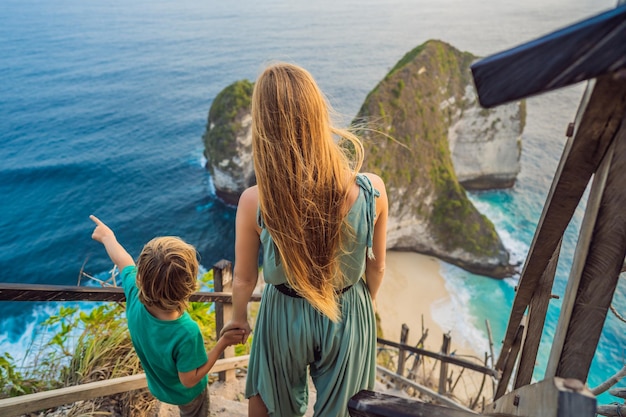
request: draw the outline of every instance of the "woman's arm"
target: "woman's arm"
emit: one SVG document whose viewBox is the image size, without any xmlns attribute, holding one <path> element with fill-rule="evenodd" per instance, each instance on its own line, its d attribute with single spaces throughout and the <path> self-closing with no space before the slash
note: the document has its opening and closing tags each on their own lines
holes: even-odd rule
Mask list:
<svg viewBox="0 0 626 417">
<path fill-rule="evenodd" d="M 367 259 L 366 264 L 366 282 L 372 299 L 374 302 L 379 289 L 384 275 L 386 256 L 386 239 L 388 208 L 388 200 L 385 185 L 381 178 L 377 175 L 368 173 L 366 175 L 372 183 L 373 187 L 379 191 L 380 195 L 376 200 L 376 215 L 373 238 L 373 247 L 374 259 Z"/>
<path fill-rule="evenodd" d="M 233 317 L 223 328 L 222 335 L 228 330 L 237 328 L 246 330 L 244 341 L 248 336 L 251 330 L 247 318 L 247 306 L 257 282 L 258 274 L 258 261 L 260 246 L 260 230 L 257 224 L 258 196 L 258 188 L 254 186 L 244 191 L 240 198 L 237 210 L 236 221 L 235 254 L 235 261 L 232 294 Z"/>
</svg>

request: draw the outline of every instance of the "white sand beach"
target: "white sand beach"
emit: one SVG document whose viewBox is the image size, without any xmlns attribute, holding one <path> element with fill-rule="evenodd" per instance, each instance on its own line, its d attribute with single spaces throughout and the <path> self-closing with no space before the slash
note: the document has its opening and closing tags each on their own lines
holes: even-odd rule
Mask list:
<svg viewBox="0 0 626 417">
<path fill-rule="evenodd" d="M 451 302 L 449 293 L 445 286 L 445 282 L 440 272 L 440 261 L 433 257 L 411 252 L 388 251 L 385 275 L 376 302 L 383 332 L 382 338 L 399 343 L 402 323 L 409 327 L 408 344 L 415 345 L 420 339 L 422 332 L 422 325 L 429 331 L 425 346 L 428 350 L 439 351 L 441 347 L 444 332 L 451 332 L 453 347 L 468 353 L 472 353 L 482 358 L 485 352 L 474 352 L 474 348 L 461 335 L 455 334 L 454 329 L 441 327 L 442 321 L 433 316 L 433 306 L 439 306 Z"/>
<path fill-rule="evenodd" d="M 423 348 L 433 352 L 440 352 L 444 333 L 451 333 L 451 351 L 457 356 L 478 364 L 483 364 L 485 351 L 478 352 L 458 330 L 463 324 L 455 323 L 456 329 L 441 327 L 446 320 L 434 315 L 433 311 L 441 312 L 452 308 L 451 299 L 440 271 L 440 261 L 433 257 L 410 252 L 388 251 L 385 275 L 376 301 L 378 313 L 381 319 L 382 338 L 399 343 L 402 324 L 409 326 L 408 345 L 416 346 L 422 334 L 422 328 L 429 330 Z M 483 377 L 480 373 L 469 371 L 464 373 L 461 383 L 453 393 L 461 403 L 468 404 L 479 393 L 489 396 L 492 388 L 490 378 L 486 380 L 483 389 L 480 389 Z M 438 366 L 422 368 L 424 372 L 421 383 L 436 389 L 438 378 Z M 452 379 L 457 379 L 461 368 L 455 367 Z"/>
</svg>

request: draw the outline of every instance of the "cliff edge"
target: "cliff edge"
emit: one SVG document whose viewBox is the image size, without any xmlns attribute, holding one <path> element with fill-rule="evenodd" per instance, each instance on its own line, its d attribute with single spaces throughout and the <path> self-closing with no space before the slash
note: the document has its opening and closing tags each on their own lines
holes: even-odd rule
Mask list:
<svg viewBox="0 0 626 417">
<path fill-rule="evenodd" d="M 389 249 L 408 250 L 432 255 L 477 274 L 500 278 L 512 275 L 515 268 L 509 264 L 509 255 L 498 236 L 492 223 L 473 206 L 463 187 L 483 189 L 511 187 L 518 173 L 525 104 L 517 102 L 491 110 L 480 109 L 473 88 L 469 66 L 475 58 L 471 53 L 460 51 L 441 41 L 428 41 L 405 55 L 378 85 L 370 92 L 355 119 L 355 127 L 364 142 L 366 158 L 363 170 L 377 173 L 385 180 L 389 193 L 390 213 L 387 241 Z M 210 109 L 204 140 L 207 163 L 217 195 L 228 204 L 236 205 L 241 192 L 255 182 L 252 159 L 250 102 L 253 84 L 244 79 L 227 86 L 215 99 Z"/>
<path fill-rule="evenodd" d="M 369 94 L 358 113 L 354 123 L 364 141 L 366 158 L 363 170 L 378 173 L 386 182 L 390 205 L 387 242 L 390 249 L 408 250 L 432 255 L 477 274 L 500 278 L 511 275 L 515 270 L 509 263 L 509 255 L 498 236 L 492 223 L 472 205 L 456 174 L 453 149 L 468 149 L 467 142 L 472 141 L 476 144 L 469 162 L 484 160 L 486 154 L 485 150 L 498 134 L 498 126 L 494 125 L 490 135 L 476 135 L 460 141 L 460 126 L 480 122 L 482 127 L 493 115 L 475 109 L 478 105 L 472 97 L 473 89 L 469 67 L 475 57 L 470 53 L 462 52 L 443 42 L 432 40 L 419 46 L 405 55 Z M 498 145 L 511 163 L 506 172 L 494 170 L 489 174 L 492 178 L 507 179 L 490 184 L 490 188 L 506 185 L 513 181 L 519 170 L 520 143 L 516 137 L 508 146 Z M 484 177 L 480 172 L 468 168 L 466 164 L 458 168 L 465 172 L 466 180 Z M 521 104 L 510 105 L 509 113 L 516 115 Z M 487 160 L 476 164 L 492 167 L 492 161 Z M 449 142 L 450 132 L 456 133 L 454 144 Z M 520 128 L 514 125 L 513 130 L 519 134 Z"/>
</svg>

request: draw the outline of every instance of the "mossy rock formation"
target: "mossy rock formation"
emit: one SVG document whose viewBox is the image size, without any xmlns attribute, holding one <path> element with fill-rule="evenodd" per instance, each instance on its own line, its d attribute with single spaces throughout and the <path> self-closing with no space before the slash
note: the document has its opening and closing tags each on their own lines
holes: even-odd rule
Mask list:
<svg viewBox="0 0 626 417">
<path fill-rule="evenodd" d="M 207 126 L 203 138 L 205 148 L 204 154 L 207 159 L 206 167 L 210 172 L 217 196 L 229 204 L 236 205 L 242 191 L 256 182 L 252 160 L 252 144 L 250 107 L 253 83 L 247 80 L 241 80 L 230 85 L 220 92 L 212 103 L 208 116 Z"/>
<path fill-rule="evenodd" d="M 509 263 L 509 255 L 498 236 L 492 223 L 474 207 L 457 179 L 448 139 L 449 130 L 461 119 L 464 111 L 477 104 L 467 102 L 467 90 L 472 84 L 469 66 L 475 58 L 472 54 L 460 51 L 441 41 L 428 41 L 405 55 L 376 87 L 368 95 L 355 120 L 355 125 L 369 128 L 360 130 L 360 135 L 364 140 L 366 158 L 363 170 L 375 172 L 385 180 L 389 196 L 390 208 L 387 240 L 389 249 L 408 250 L 432 255 L 475 273 L 499 278 L 511 275 L 514 269 Z"/>
<path fill-rule="evenodd" d="M 355 120 L 359 126 L 365 121 L 374 130 L 361 130 L 360 135 L 364 140 L 366 158 L 363 170 L 377 173 L 385 180 L 389 194 L 390 214 L 387 240 L 390 249 L 408 250 L 432 255 L 475 273 L 500 278 L 513 274 L 508 254 L 498 236 L 492 223 L 473 206 L 460 183 L 455 169 L 463 171 L 464 185 L 480 188 L 500 188 L 512 185 L 519 170 L 520 136 L 524 121 L 523 104 L 515 103 L 507 106 L 506 111 L 479 109 L 468 68 L 475 57 L 439 41 L 429 41 L 405 55 L 367 97 Z M 218 196 L 227 203 L 235 205 L 244 189 L 255 183 L 252 159 L 250 106 L 253 83 L 244 80 L 233 83 L 217 95 L 210 109 L 204 140 L 207 163 Z M 497 161 L 507 161 L 504 165 L 497 166 Z"/>
</svg>

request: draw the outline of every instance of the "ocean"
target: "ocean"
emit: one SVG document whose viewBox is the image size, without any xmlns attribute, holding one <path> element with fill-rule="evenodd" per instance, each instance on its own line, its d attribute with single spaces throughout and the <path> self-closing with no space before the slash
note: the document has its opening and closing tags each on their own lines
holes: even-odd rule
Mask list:
<svg viewBox="0 0 626 417">
<path fill-rule="evenodd" d="M 234 259 L 234 210 L 216 198 L 204 165 L 202 136 L 211 102 L 224 87 L 239 79 L 253 80 L 270 61 L 285 60 L 305 66 L 315 77 L 346 124 L 353 118 L 367 95 L 405 53 L 429 39 L 439 39 L 480 56 L 499 52 L 615 6 L 614 0 L 531 0 L 524 2 L 505 0 L 318 0 L 281 0 L 224 2 L 192 0 L 81 1 L 3 0 L 0 22 L 0 278 L 3 282 L 76 285 L 81 268 L 92 274 L 103 274 L 112 267 L 102 247 L 91 239 L 93 225 L 87 216 L 94 213 L 115 230 L 120 242 L 136 257 L 144 242 L 158 235 L 177 235 L 198 247 L 205 269 L 221 259 Z M 513 189 L 469 194 L 478 209 L 491 219 L 515 260 L 524 261 L 565 142 L 566 125 L 573 120 L 584 85 L 578 85 L 527 100 L 528 117 L 523 137 L 522 170 Z M 451 306 L 438 306 L 442 324 L 453 322 L 479 350 L 486 346 L 485 319 L 490 320 L 497 350 L 506 328 L 517 278 L 500 281 L 474 275 L 442 262 L 442 273 L 455 299 Z M 21 359 L 36 323 L 46 318 L 55 307 L 41 303 L 1 302 L 0 350 Z M 625 358 L 623 325 L 610 312 L 589 377 L 589 386 L 595 386 L 621 368 Z M 553 293 L 563 295 L 584 207 L 580 207 L 564 242 Z M 561 300 L 552 301 L 544 334 L 553 336 Z M 541 380 L 549 352 L 549 342 L 543 341 L 534 378 Z M 621 282 L 614 299 L 616 309 L 626 312 L 626 289 Z"/>
</svg>

